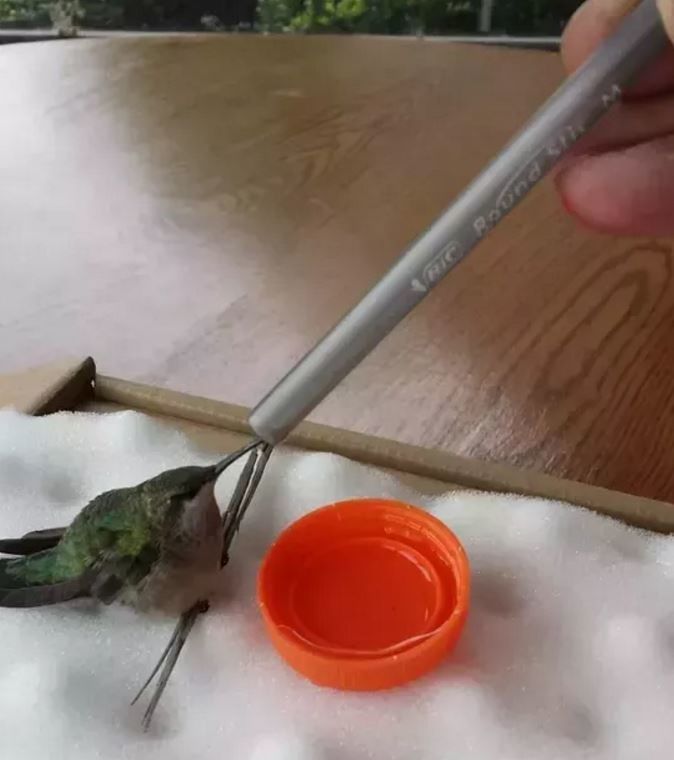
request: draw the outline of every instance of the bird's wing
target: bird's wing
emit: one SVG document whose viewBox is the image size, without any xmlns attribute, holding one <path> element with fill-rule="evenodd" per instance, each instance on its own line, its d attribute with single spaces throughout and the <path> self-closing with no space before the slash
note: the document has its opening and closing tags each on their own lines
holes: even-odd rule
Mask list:
<svg viewBox="0 0 674 760">
<path fill-rule="evenodd" d="M 75 546 L 79 543 L 88 546 L 89 566 L 94 568 L 96 574 L 90 590 L 91 596 L 107 605 L 113 603 L 125 588 L 137 585 L 146 577 L 159 560 L 161 553 L 161 538 L 148 514 L 136 491 L 132 498 L 122 502 L 103 497 L 90 520 L 83 520 L 71 529 L 69 539 Z"/>
<path fill-rule="evenodd" d="M 149 573 L 159 557 L 159 551 L 153 544 L 149 544 L 135 557 L 116 555 L 114 551 L 104 553 L 97 562 L 76 570 L 71 576 L 64 571 L 64 559 L 57 556 L 58 547 L 13 559 L 0 559 L 0 607 L 34 607 L 56 604 L 82 597 L 92 597 L 106 604 L 114 602 L 125 587 L 136 585 Z"/>
<path fill-rule="evenodd" d="M 67 529 L 62 527 L 58 528 L 32 531 L 17 539 L 0 539 L 0 554 L 20 555 L 25 556 L 32 555 L 54 547 L 58 544 Z"/>
<path fill-rule="evenodd" d="M 92 570 L 88 568 L 66 575 L 55 571 L 55 549 L 48 549 L 41 552 L 22 557 L 0 559 L 0 607 L 34 607 L 59 603 L 87 595 L 94 577 Z"/>
<path fill-rule="evenodd" d="M 125 588 L 135 586 L 145 578 L 160 559 L 160 547 L 153 542 L 148 541 L 137 555 L 120 556 L 113 551 L 106 554 L 96 568 L 96 574 L 90 589 L 90 595 L 105 604 L 110 604 L 116 600 Z"/>
<path fill-rule="evenodd" d="M 43 585 L 38 585 L 20 588 L 0 588 L 0 607 L 13 608 L 29 608 L 57 604 L 83 597 L 88 597 L 92 579 L 87 573 L 81 576 L 59 583 Z"/>
</svg>

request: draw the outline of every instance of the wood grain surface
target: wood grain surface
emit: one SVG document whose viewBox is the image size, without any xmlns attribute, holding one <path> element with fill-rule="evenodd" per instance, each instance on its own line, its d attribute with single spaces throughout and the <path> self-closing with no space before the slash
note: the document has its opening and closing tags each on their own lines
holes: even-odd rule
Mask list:
<svg viewBox="0 0 674 760">
<path fill-rule="evenodd" d="M 556 54 L 413 40 L 188 36 L 35 43 L 0 47 L 0 371 L 10 371 L 66 355 L 93 354 L 101 372 L 251 406 L 352 305 L 510 137 L 563 78 Z M 500 461 L 655 498 L 674 500 L 674 291 L 671 240 L 619 240 L 587 234 L 565 217 L 549 182 L 540 186 L 312 415 L 313 420 L 494 461 Z"/>
</svg>

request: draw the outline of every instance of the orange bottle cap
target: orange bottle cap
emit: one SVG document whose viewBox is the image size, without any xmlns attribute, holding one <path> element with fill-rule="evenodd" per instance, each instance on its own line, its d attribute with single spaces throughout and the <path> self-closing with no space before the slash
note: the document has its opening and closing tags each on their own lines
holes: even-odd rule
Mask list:
<svg viewBox="0 0 674 760">
<path fill-rule="evenodd" d="M 470 574 L 467 556 L 456 536 L 440 521 L 423 510 L 399 502 L 377 499 L 364 499 L 337 503 L 315 510 L 286 528 L 268 551 L 258 575 L 258 601 L 268 634 L 277 651 L 290 666 L 317 685 L 349 690 L 375 690 L 395 687 L 425 674 L 441 662 L 457 642 L 467 618 L 470 592 Z"/>
</svg>

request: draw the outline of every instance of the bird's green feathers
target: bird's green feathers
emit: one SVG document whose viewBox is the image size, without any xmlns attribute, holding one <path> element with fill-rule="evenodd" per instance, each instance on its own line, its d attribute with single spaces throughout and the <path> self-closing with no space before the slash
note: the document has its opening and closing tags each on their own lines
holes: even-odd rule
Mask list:
<svg viewBox="0 0 674 760">
<path fill-rule="evenodd" d="M 180 517 L 185 505 L 214 474 L 213 467 L 185 467 L 165 472 L 134 487 L 108 491 L 96 497 L 81 511 L 52 548 L 16 558 L 0 559 L 0 606 L 29 606 L 52 603 L 77 596 L 92 595 L 106 602 L 112 601 L 126 584 L 137 584 L 148 574 L 161 555 L 163 542 Z M 7 541 L 8 546 L 21 541 Z"/>
</svg>

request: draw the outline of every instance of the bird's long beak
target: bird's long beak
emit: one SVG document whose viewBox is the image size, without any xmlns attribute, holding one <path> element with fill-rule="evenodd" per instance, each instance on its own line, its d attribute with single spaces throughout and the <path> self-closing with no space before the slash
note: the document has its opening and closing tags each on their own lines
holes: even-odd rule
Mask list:
<svg viewBox="0 0 674 760">
<path fill-rule="evenodd" d="M 231 453 L 221 460 L 215 465 L 215 470 L 216 478 L 228 467 L 236 461 L 254 449 L 262 445 L 263 442 L 259 439 L 255 439 L 245 446 Z"/>
</svg>

